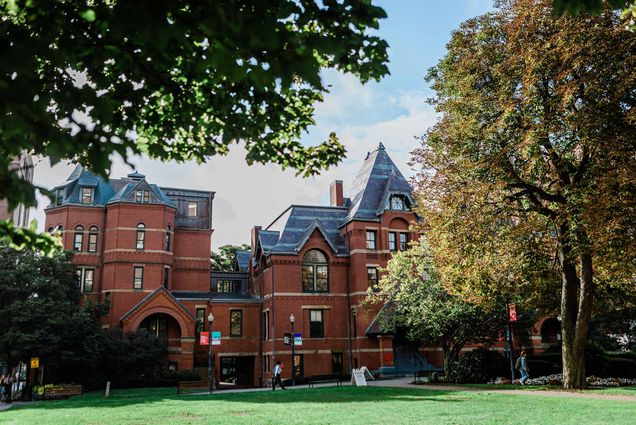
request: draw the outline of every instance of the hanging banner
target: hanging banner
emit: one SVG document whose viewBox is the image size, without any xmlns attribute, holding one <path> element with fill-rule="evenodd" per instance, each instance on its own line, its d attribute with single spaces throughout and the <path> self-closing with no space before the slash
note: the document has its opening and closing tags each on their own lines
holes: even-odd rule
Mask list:
<svg viewBox="0 0 636 425">
<path fill-rule="evenodd" d="M 302 346 L 302 337 L 301 333 L 294 333 L 294 345 L 297 346 Z"/>
<path fill-rule="evenodd" d="M 30 360 L 30 365 L 31 369 L 35 369 L 39 368 L 39 357 L 32 357 Z"/>
<path fill-rule="evenodd" d="M 510 304 L 508 305 L 509 311 L 509 321 L 512 322 L 516 322 L 517 320 L 516 304 Z"/>
<path fill-rule="evenodd" d="M 221 345 L 221 332 L 219 331 L 214 331 L 216 332 L 212 332 L 212 337 L 211 335 L 212 341 L 212 345 Z"/>
<path fill-rule="evenodd" d="M 202 345 L 207 345 L 209 344 L 209 340 L 210 334 L 209 332 L 200 332 L 200 339 L 199 344 Z"/>
</svg>

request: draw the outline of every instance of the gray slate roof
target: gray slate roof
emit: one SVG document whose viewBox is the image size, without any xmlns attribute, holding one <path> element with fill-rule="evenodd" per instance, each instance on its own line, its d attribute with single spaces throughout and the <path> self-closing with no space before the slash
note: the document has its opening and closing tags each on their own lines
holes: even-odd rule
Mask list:
<svg viewBox="0 0 636 425">
<path fill-rule="evenodd" d="M 54 190 L 61 190 L 63 195 L 63 200 L 61 205 L 76 204 L 81 204 L 81 187 L 90 187 L 94 189 L 92 206 L 103 206 L 107 204 L 119 202 L 135 202 L 136 190 L 149 190 L 149 203 L 154 204 L 161 204 L 176 207 L 175 203 L 165 194 L 161 188 L 154 184 L 150 184 L 145 180 L 145 176 L 138 172 L 134 172 L 128 175 L 128 179 L 118 179 L 106 180 L 98 176 L 78 165 L 63 184 L 55 187 Z M 51 203 L 47 208 L 56 207 L 55 203 Z"/>
<path fill-rule="evenodd" d="M 236 253 L 236 261 L 238 266 L 238 270 L 241 271 L 248 271 L 249 269 L 249 262 L 251 254 L 251 250 L 237 250 Z"/>
<path fill-rule="evenodd" d="M 264 230 L 259 233 L 259 244 L 265 254 L 297 254 L 314 231 L 318 231 L 322 233 L 335 254 L 339 256 L 348 255 L 348 249 L 340 233 L 340 228 L 351 220 L 372 221 L 379 221 L 381 214 L 387 209 L 391 195 L 403 195 L 413 206 L 412 188 L 386 152 L 385 147 L 380 143 L 377 149 L 367 156 L 356 177 L 343 207 L 292 205 Z"/>
</svg>

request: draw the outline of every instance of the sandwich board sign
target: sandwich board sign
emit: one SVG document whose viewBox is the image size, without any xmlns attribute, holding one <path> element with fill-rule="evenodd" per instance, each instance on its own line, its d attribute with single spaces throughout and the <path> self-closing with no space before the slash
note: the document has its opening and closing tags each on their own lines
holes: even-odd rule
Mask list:
<svg viewBox="0 0 636 425">
<path fill-rule="evenodd" d="M 362 368 L 358 369 L 353 369 L 353 370 L 351 378 L 351 383 L 357 386 L 367 386 L 367 383 L 365 375 L 365 370 Z"/>
</svg>

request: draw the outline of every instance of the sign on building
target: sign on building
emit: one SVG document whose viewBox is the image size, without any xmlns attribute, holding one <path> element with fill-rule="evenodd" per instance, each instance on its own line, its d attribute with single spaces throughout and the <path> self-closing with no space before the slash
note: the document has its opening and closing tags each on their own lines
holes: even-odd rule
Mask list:
<svg viewBox="0 0 636 425">
<path fill-rule="evenodd" d="M 200 332 L 200 339 L 199 344 L 202 345 L 208 345 L 209 343 L 209 339 L 210 333 L 208 332 Z"/>
<path fill-rule="evenodd" d="M 221 345 L 221 332 L 219 331 L 214 331 L 216 332 L 212 332 L 212 345 Z"/>
<path fill-rule="evenodd" d="M 39 368 L 39 357 L 32 357 L 30 360 L 30 366 L 32 369 L 36 369 Z"/>
</svg>

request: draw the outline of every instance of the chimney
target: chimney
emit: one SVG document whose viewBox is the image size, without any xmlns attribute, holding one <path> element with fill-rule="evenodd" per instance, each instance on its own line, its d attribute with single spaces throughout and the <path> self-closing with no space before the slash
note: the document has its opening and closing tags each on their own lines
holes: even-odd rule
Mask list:
<svg viewBox="0 0 636 425">
<path fill-rule="evenodd" d="M 343 184 L 342 180 L 336 180 L 330 184 L 330 206 L 336 206 L 340 207 L 344 205 L 343 190 Z"/>
<path fill-rule="evenodd" d="M 254 250 L 259 236 L 259 234 L 262 228 L 261 226 L 254 226 L 251 231 L 251 252 L 253 256 L 255 254 Z"/>
</svg>

